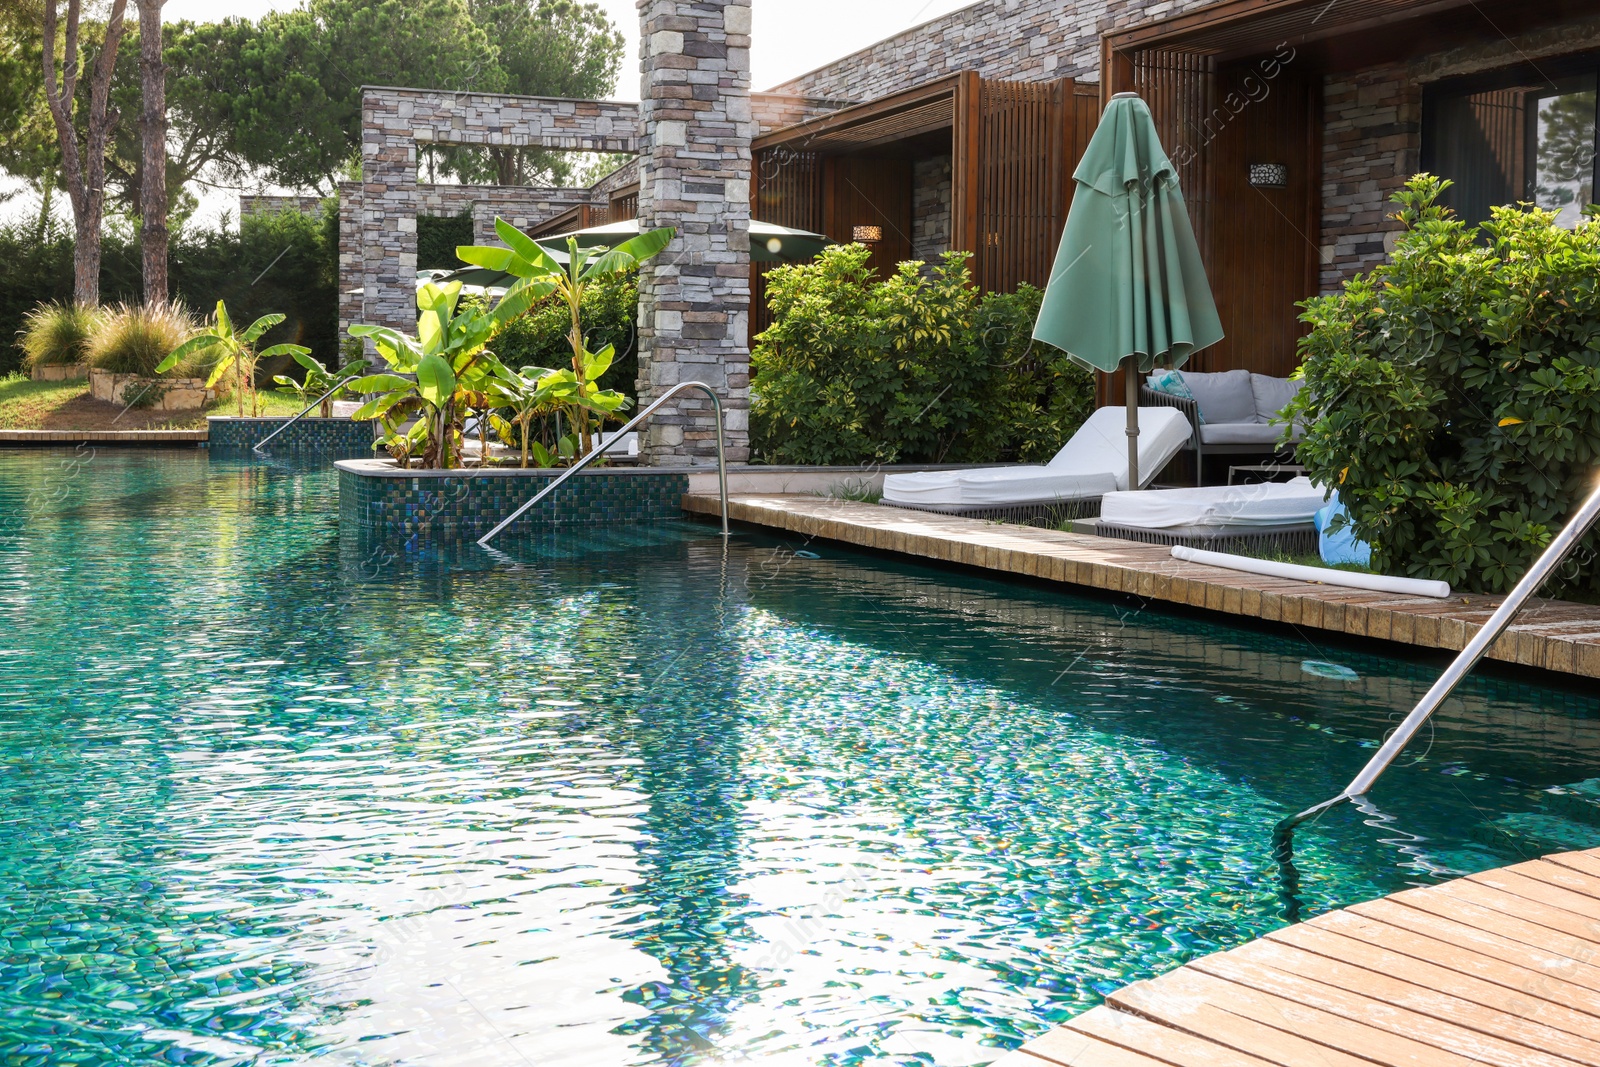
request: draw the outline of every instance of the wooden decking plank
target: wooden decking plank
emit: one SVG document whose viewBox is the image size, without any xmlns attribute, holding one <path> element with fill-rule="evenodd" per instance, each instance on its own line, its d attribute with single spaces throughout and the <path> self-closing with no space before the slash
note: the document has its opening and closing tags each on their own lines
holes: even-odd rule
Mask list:
<svg viewBox="0 0 1600 1067">
<path fill-rule="evenodd" d="M 1600 919 L 1600 875 L 1591 874 L 1575 868 L 1541 859 L 1528 863 L 1519 865 L 1513 870 L 1519 875 L 1556 886 L 1562 889 L 1588 897 L 1593 901 L 1593 911 Z"/>
<path fill-rule="evenodd" d="M 1516 868 L 1505 868 L 1469 875 L 1464 881 L 1492 888 L 1520 898 L 1557 908 L 1590 923 L 1596 935 L 1600 935 L 1600 903 L 1590 896 L 1530 877 Z"/>
<path fill-rule="evenodd" d="M 1448 894 L 1427 895 L 1419 890 L 1410 890 L 1394 895 L 1391 899 L 1439 914 L 1461 915 L 1455 904 L 1473 904 L 1493 922 L 1491 929 L 1508 929 L 1527 933 L 1524 923 L 1569 935 L 1581 941 L 1594 952 L 1595 921 L 1581 915 L 1529 898 L 1508 893 L 1501 889 L 1464 879 L 1450 884 Z"/>
<path fill-rule="evenodd" d="M 1592 1017 L 1589 1027 L 1600 1031 L 1600 998 L 1596 990 L 1523 964 L 1470 947 L 1465 947 L 1399 926 L 1381 922 L 1347 911 L 1328 913 L 1295 929 L 1314 929 L 1441 967 L 1465 976 L 1534 997 Z M 1502 952 L 1509 948 L 1525 949 L 1511 941 L 1493 947 Z M 1361 962 L 1360 956 L 1351 956 L 1352 962 Z M 1282 930 L 1267 936 L 1280 937 Z"/>
<path fill-rule="evenodd" d="M 1600 1031 L 1600 1017 L 1577 1012 L 1401 954 L 1368 945 L 1303 924 L 1280 932 L 1246 948 L 1262 950 L 1234 954 L 1241 964 L 1261 962 L 1315 981 L 1532 1049 L 1585 1064 L 1600 1065 L 1600 1043 L 1583 1035 L 1588 1031 Z"/>
<path fill-rule="evenodd" d="M 1427 908 L 1398 903 L 1391 898 L 1355 906 L 1352 910 L 1459 945 L 1478 946 L 1499 957 L 1600 993 L 1600 969 L 1587 962 L 1595 952 L 1593 944 L 1558 931 L 1457 900 L 1440 901 Z"/>
<path fill-rule="evenodd" d="M 1092 1009 L 1074 1019 L 1064 1028 L 1040 1039 L 1035 1050 L 1042 1055 L 1050 1055 L 1056 1034 L 1070 1032 L 1091 1037 L 1104 1043 L 1135 1051 L 1172 1067 L 1275 1067 L 1269 1062 L 1198 1036 L 1157 1023 L 1141 1016 L 1103 1006 Z M 1057 1062 L 1072 1063 L 1070 1059 L 1062 1058 Z"/>
<path fill-rule="evenodd" d="M 1468 1007 L 1459 1000 L 1450 1005 L 1432 1003 L 1427 1013 L 1393 1002 L 1404 983 L 1385 983 L 1383 997 L 1364 994 L 1284 968 L 1302 961 L 1285 959 L 1291 948 L 1269 942 L 1255 942 L 1234 951 L 1203 958 L 1189 965 L 1196 970 L 1263 992 L 1285 997 L 1392 1036 L 1420 1042 L 1436 1052 L 1449 1053 L 1467 1062 L 1508 1067 L 1568 1067 L 1576 1061 L 1493 1036 L 1491 1029 L 1501 1013 L 1486 1013 L 1470 1028 L 1440 1014 L 1464 1018 Z M 1314 971 L 1331 976 L 1340 973 L 1325 960 L 1320 960 Z"/>
<path fill-rule="evenodd" d="M 1073 1025 L 1053 1031 L 1028 1045 L 1025 1050 L 1038 1057 L 1040 1062 L 1068 1067 L 1189 1067 L 1190 1061 L 1175 1061 L 1158 1057 L 1141 1047 L 1130 1048 L 1125 1044 L 1108 1042 Z M 1258 1067 L 1262 1061 L 1242 1062 L 1236 1055 L 1232 1060 L 1220 1059 L 1193 1062 L 1196 1067 L 1235 1067 Z M 1168 1035 L 1186 1037 L 1146 1021 L 1145 1026 Z M 1210 1043 L 1189 1036 L 1188 1040 L 1204 1046 Z M 1227 1052 L 1213 1045 L 1220 1052 Z"/>
<path fill-rule="evenodd" d="M 1590 852 L 1571 852 L 1551 855 L 1544 857 L 1546 861 L 1596 876 L 1600 876 L 1600 855 Z"/>
<path fill-rule="evenodd" d="M 1194 970 L 1192 964 L 1152 981 L 1135 983 L 1111 995 L 1107 1003 L 1285 1067 L 1370 1067 L 1373 1062 L 1389 1067 L 1469 1067 L 1474 1061 L 1315 1008 Z"/>
</svg>

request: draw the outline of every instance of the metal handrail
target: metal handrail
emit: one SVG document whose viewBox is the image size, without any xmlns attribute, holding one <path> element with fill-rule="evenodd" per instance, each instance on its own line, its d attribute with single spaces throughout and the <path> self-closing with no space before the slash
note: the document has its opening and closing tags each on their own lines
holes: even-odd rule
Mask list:
<svg viewBox="0 0 1600 1067">
<path fill-rule="evenodd" d="M 261 453 L 266 444 L 304 417 L 309 412 L 346 385 L 358 379 L 361 375 L 352 375 L 341 380 L 288 421 L 252 447 L 252 451 Z"/>
<path fill-rule="evenodd" d="M 1273 832 L 1273 850 L 1286 884 L 1298 882 L 1292 865 L 1293 829 L 1345 801 L 1355 802 L 1366 795 L 1405 747 L 1484 656 L 1518 614 L 1600 516 L 1600 489 L 1599 485 L 1534 563 L 1506 598 L 1368 763 L 1340 794 L 1279 822 Z"/>
<path fill-rule="evenodd" d="M 486 546 L 499 534 L 570 478 L 593 462 L 677 394 L 688 389 L 700 389 L 712 400 L 717 430 L 717 455 L 721 504 L 722 534 L 726 539 L 730 534 L 723 417 L 720 399 L 712 388 L 704 383 L 692 381 L 675 385 L 638 414 L 611 437 L 566 470 L 542 490 L 480 539 L 477 544 Z"/>
</svg>

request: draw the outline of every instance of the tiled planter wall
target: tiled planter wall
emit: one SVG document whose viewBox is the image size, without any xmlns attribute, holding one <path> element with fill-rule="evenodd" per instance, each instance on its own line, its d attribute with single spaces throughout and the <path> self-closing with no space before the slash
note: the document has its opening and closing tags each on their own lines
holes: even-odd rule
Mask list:
<svg viewBox="0 0 1600 1067">
<path fill-rule="evenodd" d="M 478 472 L 398 471 L 390 460 L 344 460 L 337 464 L 340 474 L 340 512 L 342 529 L 393 542 L 412 543 L 476 540 L 540 491 L 560 471 L 507 469 Z M 511 528 L 508 534 L 549 527 L 661 522 L 682 518 L 681 499 L 688 490 L 688 472 L 683 469 L 601 469 L 580 473 Z"/>
<path fill-rule="evenodd" d="M 313 453 L 342 457 L 366 457 L 372 455 L 373 433 L 372 423 L 339 418 L 328 419 L 308 417 L 299 421 L 272 441 L 267 448 L 268 454 Z M 287 417 L 265 418 L 212 417 L 207 418 L 210 449 L 224 451 L 250 451 L 254 445 L 290 421 Z"/>
</svg>

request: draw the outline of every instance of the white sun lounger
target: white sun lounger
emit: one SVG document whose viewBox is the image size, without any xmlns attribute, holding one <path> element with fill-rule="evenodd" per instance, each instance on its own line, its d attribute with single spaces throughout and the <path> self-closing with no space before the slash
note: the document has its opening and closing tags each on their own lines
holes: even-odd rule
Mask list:
<svg viewBox="0 0 1600 1067">
<path fill-rule="evenodd" d="M 892 506 L 976 517 L 1024 518 L 1050 513 L 1057 518 L 1073 518 L 1094 514 L 1103 495 L 1128 488 L 1126 418 L 1125 407 L 1097 409 L 1047 465 L 1021 466 L 887 475 L 881 502 Z M 1139 459 L 1142 485 L 1147 485 L 1189 440 L 1192 430 L 1183 415 L 1172 408 L 1140 408 Z"/>
<path fill-rule="evenodd" d="M 1288 551 L 1316 551 L 1315 513 L 1326 504 L 1328 493 L 1303 476 L 1287 482 L 1149 491 L 1108 493 L 1103 499 L 1096 531 L 1102 535 L 1157 544 L 1210 548 L 1225 543 L 1248 547 L 1276 547 Z"/>
</svg>

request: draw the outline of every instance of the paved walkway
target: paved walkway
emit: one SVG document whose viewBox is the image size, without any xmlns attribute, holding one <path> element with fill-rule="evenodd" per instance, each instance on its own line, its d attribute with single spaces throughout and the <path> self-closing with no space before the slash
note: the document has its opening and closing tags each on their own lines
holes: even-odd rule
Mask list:
<svg viewBox="0 0 1600 1067">
<path fill-rule="evenodd" d="M 1554 856 L 1395 895 L 1293 925 L 1232 951 L 1207 956 L 1155 979 L 1129 985 L 1071 1022 L 998 1061 L 993 1067 L 1399 1067 L 1565 1067 L 1600 1064 L 1600 850 Z"/>
<path fill-rule="evenodd" d="M 751 495 L 733 496 L 730 505 L 732 519 L 800 535 L 1032 578 L 1111 591 L 1234 615 L 1435 649 L 1459 651 L 1503 598 L 1473 595 L 1442 600 L 1370 592 L 1253 575 L 1175 560 L 1166 547 L 809 496 Z M 1540 599 L 1529 604 L 1516 625 L 1491 648 L 1489 658 L 1592 678 L 1600 678 L 1600 607 Z M 685 496 L 684 507 L 695 514 L 716 515 L 720 507 L 716 496 Z"/>
</svg>

